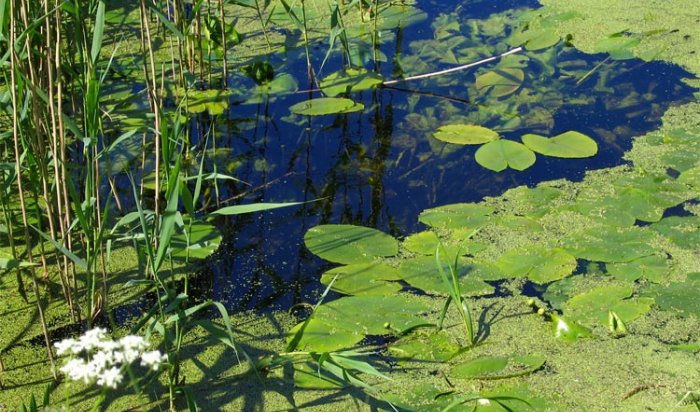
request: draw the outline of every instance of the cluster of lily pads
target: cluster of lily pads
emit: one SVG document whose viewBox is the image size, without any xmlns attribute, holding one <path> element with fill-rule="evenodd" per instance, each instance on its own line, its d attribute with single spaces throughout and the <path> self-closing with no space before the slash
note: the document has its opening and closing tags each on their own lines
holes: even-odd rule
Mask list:
<svg viewBox="0 0 700 412">
<path fill-rule="evenodd" d="M 575 192 L 566 183 L 556 182 L 532 188 L 521 186 L 506 192 L 501 200 L 491 199 L 478 203 L 452 204 L 425 210 L 418 219 L 430 229 L 399 240 L 376 229 L 346 224 L 319 225 L 310 229 L 303 238 L 308 249 L 321 258 L 341 265 L 321 274 L 321 283 L 346 296 L 320 305 L 306 324 L 298 347 L 319 352 L 334 351 L 355 347 L 369 336 L 390 336 L 386 354 L 397 359 L 419 359 L 446 362 L 462 355 L 469 344 L 437 331 L 426 333 L 425 326 L 434 326 L 437 317 L 423 301 L 409 297 L 417 292 L 435 297 L 448 296 L 448 287 L 441 278 L 434 254 L 438 244 L 444 244 L 449 260 L 454 259 L 463 295 L 485 297 L 504 292 L 497 287 L 503 280 L 521 278 L 542 292 L 535 304 L 552 324 L 553 337 L 573 342 L 607 333 L 617 336 L 628 334 L 631 326 L 654 307 L 683 316 L 700 315 L 694 292 L 700 284 L 700 268 L 684 261 L 683 256 L 693 256 L 700 247 L 700 217 L 692 206 L 700 200 L 700 165 L 683 155 L 667 164 L 678 173 L 631 170 L 617 177 L 601 177 L 606 183 Z M 526 353 L 505 357 L 476 357 L 456 364 L 450 371 L 452 378 L 495 379 L 533 373 L 544 364 L 546 356 Z M 664 134 L 657 144 L 682 147 L 681 154 L 698 149 L 699 130 L 677 130 Z M 696 350 L 697 345 L 681 345 L 679 349 Z M 585 279 L 583 290 L 573 287 Z M 509 208 L 502 208 L 500 202 L 508 202 Z"/>
</svg>

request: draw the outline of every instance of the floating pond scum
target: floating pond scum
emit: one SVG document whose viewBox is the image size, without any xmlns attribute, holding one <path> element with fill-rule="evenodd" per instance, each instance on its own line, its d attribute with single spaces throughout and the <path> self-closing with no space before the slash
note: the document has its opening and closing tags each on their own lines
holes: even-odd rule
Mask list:
<svg viewBox="0 0 700 412">
<path fill-rule="evenodd" d="M 97 2 L 91 58 L 98 62 L 100 36 L 126 35 L 101 83 L 104 109 L 94 155 L 85 136 L 70 154 L 73 163 L 96 165 L 105 180 L 91 199 L 87 194 L 93 170 L 74 169 L 77 184 L 70 187 L 76 213 L 72 228 L 84 224 L 94 208 L 107 229 L 75 237 L 76 247 L 37 228 L 32 234 L 52 251 L 51 265 L 65 256 L 76 264 L 76 309 L 67 311 L 53 265 L 37 285 L 38 296 L 22 296 L 24 271 L 39 264 L 15 254 L 14 243 L 2 240 L 0 303 L 0 410 L 19 410 L 44 396 L 47 405 L 75 410 L 161 410 L 364 410 L 427 411 L 700 410 L 700 56 L 700 5 L 677 0 L 612 4 L 606 0 L 474 1 L 267 2 L 237 1 L 143 10 L 156 41 L 145 41 L 143 56 L 128 36 L 140 34 L 138 11 Z M 42 348 L 46 336 L 36 325 L 44 299 L 51 343 L 97 325 L 112 326 L 113 337 L 139 333 L 165 354 L 154 368 L 134 363 L 122 387 L 113 375 L 107 389 L 99 381 L 53 382 Z M 5 233 L 19 232 L 13 170 L 3 165 Z M 102 264 L 82 257 L 96 245 L 105 250 L 104 278 L 81 276 Z M 158 87 L 162 112 L 149 110 L 151 71 L 163 70 Z M 44 227 L 46 205 L 36 200 L 30 227 Z M 32 162 L 21 160 L 27 176 L 39 182 Z M 180 55 L 164 51 L 167 43 L 179 45 Z M 19 109 L 4 105 L 6 112 L 19 116 Z"/>
</svg>

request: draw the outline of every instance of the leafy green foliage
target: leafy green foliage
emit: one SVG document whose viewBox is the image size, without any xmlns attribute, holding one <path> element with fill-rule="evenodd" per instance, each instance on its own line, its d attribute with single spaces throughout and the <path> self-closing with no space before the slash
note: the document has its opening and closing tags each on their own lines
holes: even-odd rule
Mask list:
<svg viewBox="0 0 700 412">
<path fill-rule="evenodd" d="M 489 215 L 493 212 L 493 208 L 485 205 L 472 203 L 458 203 L 427 209 L 420 213 L 419 217 L 419 221 L 432 227 L 444 229 L 457 229 L 461 231 L 472 231 L 482 226 L 491 219 Z"/>
<path fill-rule="evenodd" d="M 538 355 L 521 355 L 523 356 L 501 357 L 480 357 L 457 365 L 453 367 L 450 375 L 458 378 L 467 379 L 501 379 L 508 378 L 530 374 L 539 369 L 543 366 L 546 360 L 544 356 Z"/>
<path fill-rule="evenodd" d="M 382 263 L 370 263 L 368 264 L 354 264 L 343 266 L 329 270 L 321 276 L 321 283 L 325 285 L 331 285 L 332 290 L 348 295 L 367 295 L 390 296 L 395 294 L 402 289 L 402 285 L 397 282 L 391 282 L 401 279 L 400 273 L 392 267 Z"/>
<path fill-rule="evenodd" d="M 327 76 L 320 83 L 320 87 L 324 94 L 331 97 L 352 92 L 356 92 L 371 89 L 381 84 L 383 80 L 381 76 L 374 72 L 370 72 L 365 69 L 348 68 Z"/>
<path fill-rule="evenodd" d="M 461 348 L 453 342 L 451 337 L 442 330 L 432 330 L 429 332 L 418 329 L 390 344 L 388 348 L 390 354 L 400 360 L 410 360 L 414 359 L 421 360 L 445 362 L 452 358 Z"/>
<path fill-rule="evenodd" d="M 546 283 L 564 278 L 572 273 L 576 267 L 576 258 L 558 247 L 554 249 L 547 249 L 539 247 L 527 248 L 529 249 L 515 250 L 508 252 L 499 258 L 496 264 L 502 271 L 513 277 L 521 277 L 525 276 L 532 281 L 538 283 Z"/>
<path fill-rule="evenodd" d="M 554 337 L 561 340 L 569 342 L 573 342 L 581 338 L 586 338 L 591 336 L 591 331 L 585 327 L 570 319 L 555 314 L 551 314 L 551 319 Z"/>
<path fill-rule="evenodd" d="M 406 259 L 401 262 L 399 269 L 402 279 L 414 287 L 432 294 L 448 295 L 450 291 L 448 285 L 446 285 L 440 275 L 439 271 L 436 267 L 435 257 L 431 256 L 421 256 L 413 258 Z M 494 287 L 470 275 L 473 270 L 473 266 L 469 264 L 466 259 L 459 259 L 456 273 L 459 280 L 459 286 L 463 295 L 475 296 L 493 293 Z M 445 261 L 451 257 L 446 257 L 442 264 L 443 269 L 447 274 L 450 271 L 449 264 Z"/>
<path fill-rule="evenodd" d="M 490 96 L 498 98 L 507 96 L 519 89 L 525 78 L 525 74 L 523 70 L 516 68 L 502 68 L 483 73 L 477 76 L 475 84 L 478 91 L 483 94 L 489 94 Z"/>
<path fill-rule="evenodd" d="M 598 149 L 597 144 L 593 139 L 581 133 L 573 131 L 569 131 L 550 138 L 533 134 L 526 134 L 522 136 L 522 140 L 526 147 L 535 152 L 548 156 L 564 158 L 583 158 L 592 156 L 596 154 Z"/>
<path fill-rule="evenodd" d="M 676 282 L 665 285 L 659 284 L 650 286 L 644 290 L 643 295 L 652 297 L 660 309 L 675 312 L 684 317 L 693 315 L 697 317 L 700 316 L 700 299 L 698 299 L 698 290 L 700 290 L 700 272 L 695 272 L 687 275 L 687 279 L 682 282 Z"/>
<path fill-rule="evenodd" d="M 318 307 L 307 324 L 301 323 L 290 330 L 290 338 L 294 336 L 299 329 L 304 328 L 301 338 L 296 346 L 300 350 L 320 352 L 334 351 L 351 347 L 369 335 L 383 335 L 402 332 L 426 323 L 420 315 L 428 309 L 425 305 L 402 296 L 352 296 L 336 300 L 325 304 Z"/>
<path fill-rule="evenodd" d="M 292 113 L 300 115 L 316 116 L 323 115 L 347 113 L 354 111 L 362 110 L 363 105 L 346 98 L 328 97 L 303 101 L 293 105 L 289 108 Z"/>
<path fill-rule="evenodd" d="M 606 266 L 607 272 L 617 279 L 624 281 L 633 282 L 638 279 L 643 278 L 655 283 L 663 283 L 670 270 L 667 259 L 658 255 L 652 255 L 633 260 L 629 262 L 619 263 L 608 263 Z"/>
<path fill-rule="evenodd" d="M 626 228 L 605 227 L 592 229 L 572 236 L 565 240 L 564 248 L 576 257 L 593 261 L 608 262 L 628 262 L 646 256 L 653 255 L 655 251 L 651 244 L 654 236 L 653 232 L 636 227 Z"/>
<path fill-rule="evenodd" d="M 394 256 L 398 251 L 398 241 L 389 235 L 374 229 L 351 225 L 319 225 L 308 230 L 304 237 L 304 241 L 308 249 L 313 253 L 322 258 L 333 262 L 346 264 L 361 263 L 372 263 L 376 258 Z"/>
<path fill-rule="evenodd" d="M 486 144 L 480 147 L 475 154 L 475 161 L 485 168 L 498 172 L 502 171 L 509 167 L 513 169 L 521 171 L 527 169 L 535 163 L 536 157 L 532 151 L 522 144 L 514 141 L 500 139 Z"/>
<path fill-rule="evenodd" d="M 440 127 L 433 135 L 436 139 L 449 143 L 465 145 L 470 145 L 487 143 L 499 139 L 499 134 L 492 130 L 481 126 L 464 124 L 448 124 Z"/>
<path fill-rule="evenodd" d="M 604 325 L 608 324 L 609 311 L 615 312 L 623 322 L 628 323 L 647 313 L 650 309 L 655 300 L 647 297 L 631 298 L 634 290 L 629 286 L 608 285 L 598 287 L 573 297 L 564 304 L 564 309 L 566 316 L 572 319 L 588 323 L 597 322 Z"/>
</svg>

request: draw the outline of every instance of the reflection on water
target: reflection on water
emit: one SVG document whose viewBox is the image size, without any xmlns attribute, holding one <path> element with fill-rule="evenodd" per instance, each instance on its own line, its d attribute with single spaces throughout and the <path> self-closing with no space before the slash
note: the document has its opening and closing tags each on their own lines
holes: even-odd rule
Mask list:
<svg viewBox="0 0 700 412">
<path fill-rule="evenodd" d="M 502 193 L 507 188 L 561 178 L 580 179 L 587 170 L 621 164 L 623 152 L 631 147 L 631 138 L 657 126 L 668 105 L 688 99 L 693 91 L 678 80 L 687 74 L 680 69 L 663 63 L 646 63 L 639 60 L 607 61 L 581 83 L 576 83 L 607 57 L 603 55 L 585 55 L 561 44 L 555 48 L 516 55 L 509 64 L 526 72 L 526 79 L 515 94 L 494 99 L 479 95 L 473 79 L 490 66 L 437 78 L 354 94 L 350 97 L 365 104 L 365 111 L 346 115 L 307 117 L 289 115 L 288 106 L 320 93 L 300 93 L 279 97 L 262 95 L 253 105 L 232 97 L 232 104 L 223 115 L 198 114 L 189 122 L 198 150 L 206 155 L 205 169 L 234 176 L 241 181 L 224 180 L 207 187 L 208 208 L 239 203 L 321 200 L 293 208 L 221 219 L 224 241 L 219 251 L 206 262 L 194 285 L 197 293 L 226 302 L 232 310 L 273 307 L 285 308 L 300 302 L 314 302 L 320 289 L 319 276 L 329 265 L 312 256 L 303 245 L 303 234 L 312 226 L 325 223 L 345 223 L 375 227 L 400 238 L 419 229 L 416 216 L 423 209 L 453 202 L 471 202 Z M 444 2 L 418 2 L 432 17 L 408 28 L 386 33 L 380 50 L 389 58 L 376 66 L 387 78 L 433 71 L 500 53 L 508 49 L 505 39 L 524 10 L 502 11 L 516 4 L 530 6 L 537 2 L 478 2 L 456 8 L 455 13 L 445 13 Z M 447 145 L 430 137 L 440 125 L 457 122 L 474 123 L 497 129 L 505 139 L 519 140 L 520 135 L 533 132 L 550 136 L 569 130 L 581 131 L 599 141 L 599 154 L 592 158 L 571 160 L 538 156 L 535 166 L 521 173 L 509 169 L 498 174 L 482 168 L 473 160 L 475 147 Z M 303 89 L 306 72 L 305 60 L 289 55 L 275 64 L 277 77 L 283 72 L 293 75 Z M 323 73 L 337 69 L 328 64 Z"/>
</svg>

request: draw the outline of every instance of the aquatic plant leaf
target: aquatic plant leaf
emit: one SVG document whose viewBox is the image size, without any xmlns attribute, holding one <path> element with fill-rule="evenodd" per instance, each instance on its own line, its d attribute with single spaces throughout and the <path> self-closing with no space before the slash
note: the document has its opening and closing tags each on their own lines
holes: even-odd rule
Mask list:
<svg viewBox="0 0 700 412">
<path fill-rule="evenodd" d="M 617 179 L 613 184 L 615 188 L 615 195 L 612 199 L 608 199 L 609 203 L 621 207 L 628 213 L 634 215 L 637 219 L 648 222 L 658 222 L 662 217 L 666 209 L 689 199 L 693 196 L 684 185 L 672 180 L 667 176 L 647 175 L 643 176 L 627 176 Z"/>
<path fill-rule="evenodd" d="M 525 78 L 525 74 L 523 70 L 516 68 L 501 68 L 484 73 L 476 77 L 475 85 L 478 91 L 482 94 L 488 94 L 493 97 L 503 97 L 514 93 L 521 85 Z"/>
<path fill-rule="evenodd" d="M 322 258 L 333 262 L 346 264 L 361 263 L 372 263 L 376 258 L 394 256 L 398 251 L 398 241 L 389 235 L 375 229 L 352 225 L 319 225 L 308 230 L 303 238 L 308 249 L 313 253 Z"/>
<path fill-rule="evenodd" d="M 420 302 L 409 299 L 405 296 L 349 296 L 319 306 L 313 314 L 305 329 L 297 346 L 298 350 L 321 352 L 328 352 L 351 347 L 369 335 L 384 335 L 392 333 L 400 333 L 426 323 L 419 315 L 429 310 L 427 306 Z M 289 340 L 303 324 L 303 323 L 292 328 L 288 335 Z"/>
<path fill-rule="evenodd" d="M 613 311 L 608 311 L 608 328 L 610 332 L 614 335 L 619 336 L 627 334 L 628 330 L 623 320 Z"/>
<path fill-rule="evenodd" d="M 688 249 L 700 249 L 700 217 L 696 216 L 670 216 L 648 226 L 653 230 L 661 234 L 679 246 Z"/>
<path fill-rule="evenodd" d="M 593 229 L 576 234 L 564 240 L 563 248 L 578 258 L 602 262 L 628 262 L 646 256 L 653 255 L 656 251 L 651 245 L 655 234 L 651 231 L 636 227 L 624 228 L 606 227 Z"/>
<path fill-rule="evenodd" d="M 171 255 L 175 258 L 203 259 L 209 256 L 217 250 L 220 244 L 222 237 L 220 232 L 217 227 L 211 224 L 203 222 L 195 222 L 189 228 L 189 234 L 181 233 L 173 235 L 170 245 L 171 251 Z"/>
<path fill-rule="evenodd" d="M 509 167 L 513 169 L 521 171 L 526 169 L 533 165 L 536 159 L 535 155 L 532 151 L 522 144 L 514 141 L 500 139 L 486 144 L 480 147 L 475 154 L 475 160 L 482 166 L 488 169 L 498 172 L 502 171 Z"/>
<path fill-rule="evenodd" d="M 426 333 L 420 330 L 417 330 L 389 345 L 388 350 L 391 355 L 398 359 L 412 359 L 445 362 L 452 358 L 460 349 L 460 348 L 444 330 L 433 331 L 432 333 Z"/>
<path fill-rule="evenodd" d="M 604 53 L 609 53 L 611 58 L 618 60 L 623 60 L 630 59 L 635 57 L 633 50 L 641 41 L 637 38 L 631 37 L 624 33 L 616 33 L 600 40 L 593 48 L 593 52 Z"/>
<path fill-rule="evenodd" d="M 250 93 L 250 97 L 245 100 L 245 104 L 257 104 L 267 101 L 269 102 L 273 100 L 275 96 L 288 94 L 292 93 L 298 89 L 298 84 L 295 78 L 291 74 L 283 73 L 275 76 L 271 81 L 261 84 L 255 86 Z"/>
<path fill-rule="evenodd" d="M 633 282 L 642 277 L 654 283 L 660 283 L 664 281 L 670 270 L 667 258 L 657 255 L 642 257 L 629 262 L 619 263 L 610 263 L 606 264 L 607 272 L 618 280 Z"/>
<path fill-rule="evenodd" d="M 525 145 L 534 152 L 549 156 L 563 158 L 581 158 L 590 157 L 596 154 L 598 149 L 597 143 L 589 137 L 581 133 L 574 131 L 568 131 L 550 138 L 533 134 L 526 134 L 522 136 L 522 140 Z"/>
<path fill-rule="evenodd" d="M 685 317 L 693 315 L 700 318 L 700 299 L 698 299 L 698 290 L 700 290 L 700 272 L 696 272 L 688 274 L 686 280 L 682 282 L 677 282 L 666 285 L 659 284 L 651 285 L 643 291 L 643 295 L 652 297 L 660 309 L 676 312 L 680 315 Z"/>
<path fill-rule="evenodd" d="M 623 322 L 628 323 L 647 313 L 650 309 L 655 300 L 647 297 L 631 298 L 634 289 L 630 286 L 604 285 L 593 289 L 573 297 L 564 304 L 564 311 L 567 317 L 584 322 L 590 322 L 594 321 L 607 326 L 608 320 L 608 311 L 614 311 Z"/>
<path fill-rule="evenodd" d="M 451 124 L 442 126 L 432 135 L 437 139 L 449 143 L 465 145 L 473 145 L 487 143 L 499 139 L 499 134 L 492 130 L 481 126 L 465 124 Z"/>
<path fill-rule="evenodd" d="M 540 355 L 526 355 L 522 356 L 502 357 L 480 357 L 464 363 L 459 364 L 452 368 L 450 375 L 454 377 L 466 379 L 501 379 L 514 377 L 529 374 L 539 369 L 544 365 L 546 358 Z"/>
<path fill-rule="evenodd" d="M 527 216 L 532 217 L 541 217 L 552 209 L 552 202 L 564 194 L 562 190 L 555 188 L 540 185 L 534 188 L 525 186 L 521 186 L 511 189 L 506 192 L 505 197 L 513 204 L 517 205 L 519 209 L 523 209 Z"/>
<path fill-rule="evenodd" d="M 519 277 L 526 276 L 533 282 L 542 284 L 561 279 L 571 274 L 576 267 L 576 258 L 562 249 L 557 248 L 551 249 L 547 249 L 539 247 L 534 247 L 527 249 L 514 250 L 506 253 L 497 260 L 496 265 L 504 272 L 509 274 L 513 277 Z"/>
<path fill-rule="evenodd" d="M 474 203 L 459 203 L 446 205 L 424 210 L 419 216 L 419 221 L 432 227 L 444 229 L 465 229 L 469 231 L 475 230 L 488 222 L 490 218 L 489 216 L 494 210 L 492 207 Z"/>
<path fill-rule="evenodd" d="M 331 97 L 346 93 L 361 91 L 373 88 L 382 83 L 383 79 L 380 74 L 363 69 L 348 68 L 329 75 L 320 82 L 320 87 L 324 94 Z"/>
<path fill-rule="evenodd" d="M 371 263 L 367 264 L 355 264 L 343 266 L 329 270 L 322 275 L 320 280 L 322 284 L 329 285 L 332 280 L 333 283 L 330 289 L 348 295 L 377 295 L 386 296 L 393 295 L 402 289 L 402 285 L 397 282 L 389 282 L 395 280 L 400 280 L 401 276 L 395 268 L 382 263 Z"/>
<path fill-rule="evenodd" d="M 534 51 L 545 49 L 554 46 L 559 42 L 561 38 L 553 29 L 549 28 L 538 27 L 536 28 L 529 28 L 528 30 L 516 32 L 509 40 L 509 44 L 516 46 L 524 46 L 527 50 Z"/>
<path fill-rule="evenodd" d="M 591 331 L 587 328 L 574 321 L 552 313 L 551 320 L 553 327 L 554 337 L 568 342 L 573 342 L 581 338 L 591 337 Z"/>
<path fill-rule="evenodd" d="M 403 245 L 408 251 L 418 254 L 425 255 L 434 255 L 437 248 L 441 241 L 433 231 L 424 231 L 409 236 L 404 240 Z M 458 253 L 461 256 L 474 254 L 485 249 L 487 246 L 478 242 L 468 240 L 463 241 L 456 245 L 452 244 L 442 246 L 446 251 L 442 254 L 449 257 L 453 260 Z"/>
<path fill-rule="evenodd" d="M 352 110 L 356 105 L 356 103 L 350 99 L 333 97 L 324 97 L 303 101 L 293 105 L 289 108 L 292 113 L 300 115 L 307 115 L 311 116 L 335 114 L 343 113 L 348 110 Z"/>
<path fill-rule="evenodd" d="M 566 210 L 573 210 L 585 216 L 591 217 L 601 224 L 608 226 L 626 227 L 633 226 L 636 220 L 635 216 L 631 214 L 624 208 L 622 208 L 618 198 L 607 197 L 601 200 L 595 201 L 577 200 L 574 204 L 568 205 L 561 209 Z"/>
<path fill-rule="evenodd" d="M 435 258 L 431 256 L 419 256 L 419 257 L 403 260 L 400 265 L 399 269 L 402 279 L 414 287 L 432 294 L 448 295 L 449 291 L 438 271 Z M 460 288 L 463 295 L 468 296 L 476 296 L 490 294 L 494 292 L 494 287 L 470 275 L 474 268 L 470 265 L 466 259 L 460 259 L 456 268 L 457 274 L 460 280 Z M 449 265 L 446 261 L 442 262 L 445 273 L 450 273 Z"/>
<path fill-rule="evenodd" d="M 560 310 L 563 305 L 576 291 L 576 277 L 567 277 L 548 285 L 545 291 L 542 295 L 542 299 L 548 302 L 552 308 Z"/>
<path fill-rule="evenodd" d="M 186 110 L 191 113 L 201 113 L 205 111 L 209 112 L 210 115 L 220 115 L 228 108 L 231 91 L 212 89 L 210 90 L 188 90 L 186 96 Z"/>
</svg>

